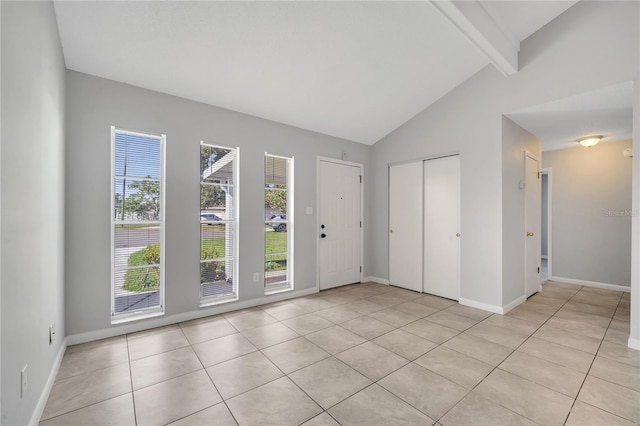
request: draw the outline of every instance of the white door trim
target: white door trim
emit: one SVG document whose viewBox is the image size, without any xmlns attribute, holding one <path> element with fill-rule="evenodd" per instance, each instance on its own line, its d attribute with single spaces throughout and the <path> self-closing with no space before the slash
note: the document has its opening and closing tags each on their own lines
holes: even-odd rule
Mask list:
<svg viewBox="0 0 640 426">
<path fill-rule="evenodd" d="M 527 238 L 526 234 L 527 230 L 527 210 L 526 193 L 527 189 L 525 185 L 524 204 L 524 222 L 522 235 L 524 239 L 524 272 L 524 293 L 525 299 L 529 297 L 527 293 L 527 267 L 528 263 L 527 254 Z M 538 168 L 537 172 L 541 174 L 541 160 L 525 149 L 523 159 L 524 182 L 526 183 L 527 177 L 527 158 L 530 158 L 538 163 Z M 537 179 L 538 187 L 538 207 L 540 210 L 541 201 L 540 178 Z M 541 228 L 541 215 L 540 218 L 536 231 L 538 233 Z M 538 293 L 542 288 L 542 287 L 539 281 L 539 277 L 540 273 L 538 273 Z M 540 265 L 540 253 L 537 254 L 538 261 L 538 265 Z M 540 252 L 540 245 L 538 245 L 538 251 Z"/>
<path fill-rule="evenodd" d="M 361 265 L 360 278 L 360 282 L 362 282 L 364 271 L 364 260 L 363 251 L 364 243 L 363 238 L 365 225 L 363 216 L 364 206 L 364 167 L 362 163 L 359 163 L 322 156 L 317 156 L 316 165 L 316 210 L 315 208 L 316 223 L 316 290 L 320 292 L 320 233 L 319 231 L 321 226 L 319 213 L 320 209 L 320 162 L 326 162 L 349 166 L 358 167 L 360 170 L 361 181 L 360 200 L 360 220 L 362 223 L 360 234 L 360 258 Z"/>
<path fill-rule="evenodd" d="M 547 280 L 551 280 L 552 274 L 552 261 L 553 255 L 552 234 L 552 211 L 553 213 L 552 204 L 552 168 L 541 168 L 542 175 L 547 175 Z"/>
</svg>

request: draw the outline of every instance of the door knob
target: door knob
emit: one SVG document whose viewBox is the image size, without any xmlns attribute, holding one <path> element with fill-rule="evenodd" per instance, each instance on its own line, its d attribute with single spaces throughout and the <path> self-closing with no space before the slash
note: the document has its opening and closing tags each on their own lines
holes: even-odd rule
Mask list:
<svg viewBox="0 0 640 426">
<path fill-rule="evenodd" d="M 325 238 L 326 236 L 326 234 L 322 233 L 321 236 L 321 238 Z"/>
<path fill-rule="evenodd" d="M 390 230 L 390 233 L 393 233 L 393 230 Z"/>
<path fill-rule="evenodd" d="M 456 237 L 460 237 L 462 235 L 460 233 L 456 233 Z"/>
<path fill-rule="evenodd" d="M 532 232 L 527 231 L 526 236 L 527 234 L 527 238 L 528 237 L 534 236 L 534 233 Z"/>
</svg>

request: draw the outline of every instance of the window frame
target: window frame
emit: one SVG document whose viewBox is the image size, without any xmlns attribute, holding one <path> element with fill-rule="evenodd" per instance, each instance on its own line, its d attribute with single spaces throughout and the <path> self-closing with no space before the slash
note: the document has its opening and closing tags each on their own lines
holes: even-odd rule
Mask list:
<svg viewBox="0 0 640 426">
<path fill-rule="evenodd" d="M 283 282 L 279 282 L 272 285 L 267 285 L 266 265 L 263 269 L 263 282 L 264 294 L 268 295 L 286 292 L 293 291 L 295 287 L 294 278 L 294 235 L 295 231 L 294 218 L 294 180 L 294 156 L 285 156 L 265 152 L 262 166 L 266 168 L 266 161 L 267 157 L 287 160 L 287 168 L 286 173 L 287 179 L 286 183 L 287 189 L 287 194 L 286 198 L 287 202 L 286 214 L 287 234 L 287 280 Z M 269 221 L 265 216 L 265 225 L 263 249 L 263 263 L 265 266 L 267 261 L 266 242 L 266 233 L 267 235 L 266 225 Z M 265 168 L 264 175 L 263 196 L 266 195 L 266 170 Z"/>
<path fill-rule="evenodd" d="M 232 302 L 239 300 L 239 287 L 238 283 L 239 271 L 239 169 L 240 147 L 229 147 L 206 142 L 207 141 L 200 141 L 199 150 L 200 155 L 204 146 L 234 151 L 233 166 L 232 165 L 233 180 L 233 184 L 222 184 L 233 188 L 234 193 L 232 202 L 233 216 L 233 220 L 225 219 L 218 221 L 213 221 L 203 220 L 200 216 L 202 213 L 201 201 L 202 185 L 216 185 L 204 182 L 203 183 L 200 171 L 198 176 L 199 184 L 199 222 L 198 220 L 199 231 L 198 270 L 199 271 L 202 264 L 208 260 L 201 260 L 202 230 L 202 225 L 208 223 L 231 223 L 233 231 L 232 242 L 233 248 L 232 252 L 233 272 L 232 293 L 202 297 L 202 283 L 199 281 L 199 306 L 204 307 L 217 305 Z"/>
<path fill-rule="evenodd" d="M 111 145 L 110 214 L 111 257 L 110 272 L 110 302 L 111 308 L 110 317 L 112 325 L 122 323 L 165 315 L 165 253 L 166 249 L 165 240 L 165 223 L 166 211 L 165 207 L 166 175 L 166 135 L 141 132 L 128 130 L 111 125 Z M 159 274 L 160 278 L 159 289 L 159 306 L 146 308 L 130 312 L 115 313 L 115 231 L 116 221 L 113 213 L 117 207 L 115 201 L 116 159 L 116 134 L 123 134 L 160 139 L 160 177 L 159 181 L 160 187 L 159 193 L 160 221 L 146 221 L 141 223 L 149 223 L 158 224 L 160 229 L 159 241 L 160 253 Z M 131 222 L 124 221 L 117 224 L 139 224 L 141 221 Z"/>
</svg>

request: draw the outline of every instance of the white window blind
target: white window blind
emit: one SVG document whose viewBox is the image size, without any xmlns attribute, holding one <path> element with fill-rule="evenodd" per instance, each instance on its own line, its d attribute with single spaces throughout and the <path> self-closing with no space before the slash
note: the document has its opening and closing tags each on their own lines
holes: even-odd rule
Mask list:
<svg viewBox="0 0 640 426">
<path fill-rule="evenodd" d="M 233 300 L 237 300 L 237 286 L 234 273 L 237 269 L 237 184 L 238 148 L 229 148 L 201 143 L 200 153 L 200 288 L 201 304 L 205 305 Z"/>
<path fill-rule="evenodd" d="M 112 316 L 114 320 L 154 313 L 163 312 L 164 296 L 164 156 L 165 136 L 145 134 L 112 128 L 112 279 Z"/>
<path fill-rule="evenodd" d="M 264 280 L 265 286 L 265 292 L 270 293 L 294 288 L 293 287 L 293 158 L 265 154 L 265 276 Z"/>
</svg>

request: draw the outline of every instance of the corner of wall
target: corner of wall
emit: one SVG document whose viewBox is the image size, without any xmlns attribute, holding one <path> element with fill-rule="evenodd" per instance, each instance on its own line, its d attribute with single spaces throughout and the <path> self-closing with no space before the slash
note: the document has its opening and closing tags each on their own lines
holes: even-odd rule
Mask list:
<svg viewBox="0 0 640 426">
<path fill-rule="evenodd" d="M 36 406 L 32 414 L 29 424 L 34 426 L 39 424 L 41 418 L 45 408 L 59 370 L 67 347 L 67 339 L 64 338 L 57 352 L 54 363 L 40 395 Z"/>
</svg>

